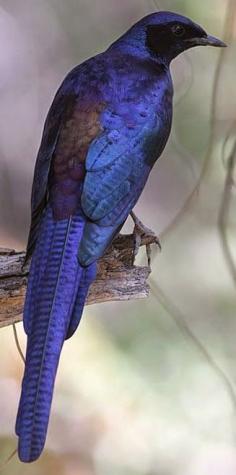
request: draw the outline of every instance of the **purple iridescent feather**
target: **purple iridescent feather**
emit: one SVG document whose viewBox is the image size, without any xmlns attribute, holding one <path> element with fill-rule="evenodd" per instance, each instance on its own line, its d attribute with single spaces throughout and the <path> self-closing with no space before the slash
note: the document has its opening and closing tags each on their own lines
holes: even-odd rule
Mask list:
<svg viewBox="0 0 236 475">
<path fill-rule="evenodd" d="M 84 226 L 84 214 L 80 211 L 74 216 L 67 220 L 53 221 L 52 210 L 48 208 L 42 222 L 42 227 L 40 231 L 40 238 L 37 243 L 31 266 L 31 272 L 34 277 L 37 273 L 37 285 L 32 277 L 28 285 L 26 304 L 24 312 L 24 325 L 27 330 L 28 336 L 25 371 L 22 388 L 22 393 L 16 426 L 16 430 L 19 436 L 19 456 L 22 461 L 31 461 L 37 459 L 43 448 L 45 441 L 56 373 L 62 346 L 68 331 L 82 271 L 77 258 L 78 249 Z M 45 241 L 44 265 L 38 267 L 38 275 L 36 267 L 39 253 L 42 257 L 42 241 Z M 51 245 L 47 240 L 49 233 L 51 237 Z M 31 300 L 35 302 L 33 306 Z"/>
</svg>

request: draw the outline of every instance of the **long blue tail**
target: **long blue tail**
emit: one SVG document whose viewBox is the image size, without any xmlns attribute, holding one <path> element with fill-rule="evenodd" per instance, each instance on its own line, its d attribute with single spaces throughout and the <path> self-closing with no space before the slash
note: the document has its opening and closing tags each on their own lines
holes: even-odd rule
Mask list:
<svg viewBox="0 0 236 475">
<path fill-rule="evenodd" d="M 47 208 L 41 224 L 40 232 L 32 260 L 24 312 L 24 327 L 28 336 L 26 356 L 26 362 L 21 395 L 16 424 L 16 432 L 19 437 L 18 455 L 21 461 L 28 462 L 36 460 L 42 452 L 45 443 L 55 378 L 61 350 L 64 340 L 73 334 L 79 323 L 88 289 L 95 275 L 94 270 L 94 264 L 86 268 L 80 267 L 77 256 L 79 244 L 82 236 L 85 223 L 85 218 L 81 211 L 69 219 L 54 222 L 51 208 Z"/>
</svg>

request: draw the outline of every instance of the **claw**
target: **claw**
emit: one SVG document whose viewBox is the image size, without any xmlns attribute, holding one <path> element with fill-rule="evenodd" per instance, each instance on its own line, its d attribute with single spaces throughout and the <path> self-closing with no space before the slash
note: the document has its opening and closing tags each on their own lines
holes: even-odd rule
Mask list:
<svg viewBox="0 0 236 475">
<path fill-rule="evenodd" d="M 161 252 L 161 244 L 158 237 L 156 236 L 154 232 L 143 224 L 135 214 L 133 211 L 130 214 L 132 219 L 134 222 L 134 233 L 133 231 L 134 239 L 134 246 L 133 259 L 133 263 L 134 263 L 136 255 L 137 255 L 139 248 L 141 244 L 142 237 L 148 237 L 152 238 L 153 242 L 158 245 L 158 246 Z M 146 253 L 148 261 L 148 265 L 150 268 L 151 262 L 151 246 L 150 244 L 146 244 Z"/>
</svg>

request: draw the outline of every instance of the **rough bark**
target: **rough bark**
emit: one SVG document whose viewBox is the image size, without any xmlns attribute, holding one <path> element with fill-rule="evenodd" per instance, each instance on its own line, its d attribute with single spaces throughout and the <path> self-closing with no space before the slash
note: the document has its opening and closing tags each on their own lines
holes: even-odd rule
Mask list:
<svg viewBox="0 0 236 475">
<path fill-rule="evenodd" d="M 150 273 L 150 267 L 146 266 L 135 266 L 133 263 L 134 235 L 120 235 L 114 240 L 112 245 L 105 255 L 98 263 L 98 272 L 96 280 L 91 287 L 86 304 L 93 304 L 108 301 L 136 299 L 144 298 L 149 295 L 149 287 L 147 280 Z M 13 250 L 0 248 L 0 327 L 6 326 L 22 319 L 22 312 L 26 288 L 29 265 L 22 269 L 25 253 L 23 252 L 17 252 Z M 141 245 L 149 245 L 156 242 L 156 237 L 149 235 L 142 235 Z"/>
</svg>

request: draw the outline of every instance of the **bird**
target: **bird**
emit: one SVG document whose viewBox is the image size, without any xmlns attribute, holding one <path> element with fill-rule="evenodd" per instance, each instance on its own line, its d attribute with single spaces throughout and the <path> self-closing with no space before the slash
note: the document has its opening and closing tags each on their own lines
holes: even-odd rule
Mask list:
<svg viewBox="0 0 236 475">
<path fill-rule="evenodd" d="M 153 166 L 164 150 L 171 131 L 173 108 L 173 85 L 169 65 L 180 53 L 197 46 L 227 46 L 220 40 L 207 34 L 203 28 L 188 18 L 177 13 L 161 11 L 149 14 L 140 20 L 103 52 L 85 61 L 69 72 L 57 92 L 47 115 L 35 167 L 31 200 L 31 223 L 27 245 L 26 260 L 31 259 L 23 316 L 24 330 L 27 336 L 25 365 L 15 429 L 18 437 L 18 456 L 21 461 L 27 463 L 37 460 L 45 445 L 56 374 L 62 348 L 65 340 L 73 335 L 80 322 L 88 290 L 96 276 L 96 263 L 106 250 L 132 211 L 146 183 Z"/>
</svg>

